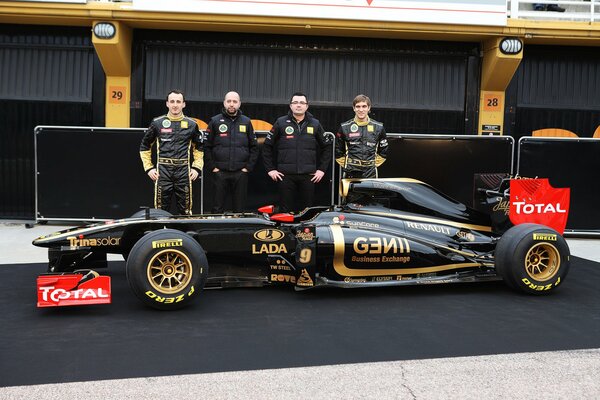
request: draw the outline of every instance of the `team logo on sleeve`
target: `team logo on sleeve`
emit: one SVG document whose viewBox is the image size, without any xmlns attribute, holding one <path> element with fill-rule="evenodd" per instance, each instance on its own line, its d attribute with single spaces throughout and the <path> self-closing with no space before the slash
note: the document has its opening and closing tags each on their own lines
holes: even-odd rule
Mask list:
<svg viewBox="0 0 600 400">
<path fill-rule="evenodd" d="M 353 133 L 358 131 L 358 127 L 357 124 L 352 124 L 350 127 L 350 131 L 353 132 Z"/>
<path fill-rule="evenodd" d="M 240 125 L 239 127 L 239 131 L 242 133 L 246 133 L 246 125 Z"/>
<path fill-rule="evenodd" d="M 285 133 L 288 135 L 290 135 L 294 133 L 294 131 L 293 127 L 289 126 L 285 128 Z"/>
<path fill-rule="evenodd" d="M 367 128 L 368 132 L 374 132 L 374 126 L 372 125 L 368 125 Z"/>
<path fill-rule="evenodd" d="M 171 125 L 171 121 L 167 119 L 166 119 L 162 121 L 162 126 L 165 128 L 169 128 Z"/>
<path fill-rule="evenodd" d="M 188 127 L 188 121 L 181 121 L 181 128 L 183 129 L 187 129 Z"/>
<path fill-rule="evenodd" d="M 226 124 L 220 124 L 218 129 L 219 129 L 220 133 L 221 131 L 222 133 L 227 131 L 227 129 L 228 129 Z"/>
<path fill-rule="evenodd" d="M 307 133 L 310 134 L 314 134 L 314 128 L 312 127 L 307 127 Z"/>
</svg>

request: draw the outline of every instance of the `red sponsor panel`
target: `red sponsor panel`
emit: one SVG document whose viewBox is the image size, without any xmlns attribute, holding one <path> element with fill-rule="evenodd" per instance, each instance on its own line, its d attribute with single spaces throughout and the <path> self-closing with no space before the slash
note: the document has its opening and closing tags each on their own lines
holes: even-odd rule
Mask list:
<svg viewBox="0 0 600 400">
<path fill-rule="evenodd" d="M 553 188 L 549 183 L 548 179 L 515 179 L 510 181 L 510 201 L 509 216 L 512 223 L 516 225 L 524 223 L 532 223 L 541 224 L 550 227 L 563 234 L 567 222 L 570 200 L 570 188 Z"/>
<path fill-rule="evenodd" d="M 111 282 L 109 276 L 98 276 L 80 283 L 84 275 L 80 274 L 71 274 L 67 275 L 46 275 L 37 277 L 37 294 L 38 298 L 37 307 L 49 307 L 98 304 L 106 304 L 111 303 Z"/>
</svg>

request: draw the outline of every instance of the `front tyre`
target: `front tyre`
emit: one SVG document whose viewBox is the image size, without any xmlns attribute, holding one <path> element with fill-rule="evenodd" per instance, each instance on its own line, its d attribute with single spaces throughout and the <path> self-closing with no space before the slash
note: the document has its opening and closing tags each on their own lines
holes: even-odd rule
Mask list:
<svg viewBox="0 0 600 400">
<path fill-rule="evenodd" d="M 201 291 L 205 284 L 208 273 L 208 262 L 204 251 L 199 243 L 190 236 L 180 231 L 171 229 L 163 229 L 146 234 L 132 248 L 127 260 L 126 269 L 127 279 L 134 294 L 145 304 L 151 307 L 162 310 L 172 310 L 181 308 L 189 304 Z"/>
<path fill-rule="evenodd" d="M 564 238 L 556 231 L 546 226 L 535 224 L 520 224 L 509 229 L 501 238 L 496 249 L 495 262 L 498 273 L 508 285 L 514 289 L 533 294 L 542 294 L 550 292 L 564 282 L 570 266 L 570 254 L 568 246 Z"/>
</svg>

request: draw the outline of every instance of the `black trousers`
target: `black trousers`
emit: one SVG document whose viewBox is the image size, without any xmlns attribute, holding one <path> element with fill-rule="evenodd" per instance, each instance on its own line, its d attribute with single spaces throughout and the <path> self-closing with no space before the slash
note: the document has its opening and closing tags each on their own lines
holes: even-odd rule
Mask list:
<svg viewBox="0 0 600 400">
<path fill-rule="evenodd" d="M 304 209 L 304 208 L 312 206 L 314 202 L 315 184 L 311 181 L 312 175 L 308 174 L 285 174 L 282 181 L 278 184 L 280 200 L 280 207 L 282 212 L 299 211 Z M 297 199 L 297 208 L 295 205 Z"/>
<path fill-rule="evenodd" d="M 248 173 L 240 171 L 221 171 L 213 173 L 214 185 L 214 202 L 212 210 L 212 213 L 216 214 L 220 214 L 224 212 L 224 206 L 227 194 L 231 196 L 233 212 L 243 212 L 245 208 L 247 197 Z"/>
<path fill-rule="evenodd" d="M 377 168 L 373 166 L 374 167 L 366 167 L 365 169 L 361 170 L 356 170 L 344 171 L 343 174 L 343 178 L 376 178 L 378 177 Z"/>
<path fill-rule="evenodd" d="M 188 165 L 170 165 L 158 164 L 159 179 L 155 182 L 155 208 L 170 211 L 171 199 L 174 193 L 176 201 L 177 213 L 181 215 L 190 215 L 192 207 L 191 185 L 191 181 L 189 177 L 189 169 Z"/>
</svg>

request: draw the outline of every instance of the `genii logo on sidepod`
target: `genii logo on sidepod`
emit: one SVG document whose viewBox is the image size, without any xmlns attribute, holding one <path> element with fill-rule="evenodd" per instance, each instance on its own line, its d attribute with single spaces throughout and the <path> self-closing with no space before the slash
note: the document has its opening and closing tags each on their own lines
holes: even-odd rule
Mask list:
<svg viewBox="0 0 600 400">
<path fill-rule="evenodd" d="M 566 226 L 570 200 L 570 188 L 553 188 L 549 183 L 548 179 L 514 179 L 510 181 L 510 201 L 509 216 L 512 223 L 516 225 L 523 223 L 535 223 L 545 225 L 550 227 L 562 234 Z"/>
</svg>

